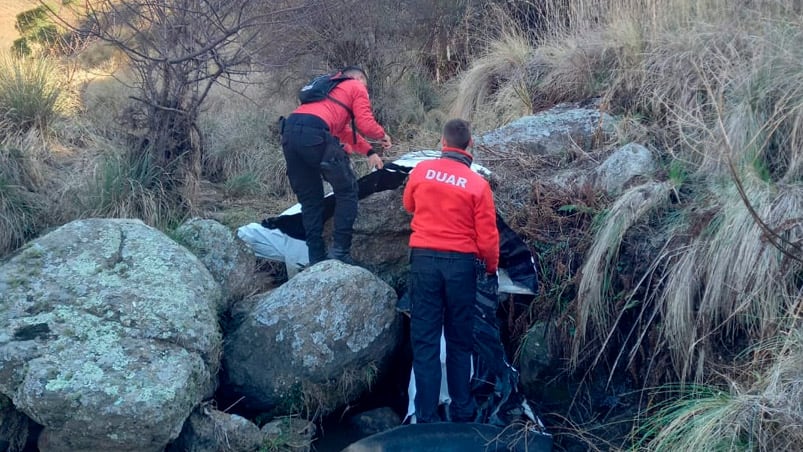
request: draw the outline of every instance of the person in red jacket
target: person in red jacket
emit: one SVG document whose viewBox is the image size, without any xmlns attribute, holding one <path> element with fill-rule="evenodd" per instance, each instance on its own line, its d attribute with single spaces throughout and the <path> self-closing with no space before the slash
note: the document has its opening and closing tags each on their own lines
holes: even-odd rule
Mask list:
<svg viewBox="0 0 803 452">
<path fill-rule="evenodd" d="M 409 286 L 411 301 L 411 336 L 416 392 L 415 401 L 417 422 L 434 422 L 439 420 L 437 409 L 441 377 L 440 355 L 440 336 L 443 328 L 446 342 L 446 375 L 451 401 L 451 420 L 459 422 L 472 421 L 476 405 L 470 393 L 470 373 L 473 333 L 473 318 L 476 293 L 476 259 L 484 261 L 486 273 L 495 275 L 499 260 L 499 240 L 493 196 L 488 182 L 469 168 L 473 158 L 468 149 L 472 142 L 469 122 L 455 118 L 445 124 L 442 141 L 442 153 L 440 158 L 419 163 L 410 174 L 403 196 L 404 207 L 412 213 L 410 245 L 411 249 Z"/>
<path fill-rule="evenodd" d="M 391 147 L 391 140 L 381 125 L 374 119 L 367 89 L 367 75 L 360 67 L 351 66 L 341 70 L 340 76 L 348 78 L 333 88 L 325 100 L 299 105 L 282 123 L 282 147 L 287 166 L 287 173 L 291 186 L 301 206 L 310 266 L 329 257 L 351 264 L 355 263 L 350 254 L 354 221 L 357 215 L 358 201 L 357 181 L 349 160 L 349 154 L 356 153 L 366 155 L 371 166 L 381 169 L 383 165 L 381 158 L 372 149 L 371 145 L 363 136 L 381 141 L 383 149 Z M 324 197 L 322 177 L 332 186 L 336 202 L 334 217 L 333 245 L 328 255 L 323 237 Z M 358 130 L 353 130 L 351 126 L 352 114 Z"/>
</svg>

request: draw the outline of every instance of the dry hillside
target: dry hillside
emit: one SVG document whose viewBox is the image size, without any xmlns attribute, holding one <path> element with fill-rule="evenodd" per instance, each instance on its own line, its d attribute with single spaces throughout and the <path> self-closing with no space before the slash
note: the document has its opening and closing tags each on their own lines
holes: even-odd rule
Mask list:
<svg viewBox="0 0 803 452">
<path fill-rule="evenodd" d="M 18 33 L 14 26 L 16 15 L 28 9 L 35 7 L 39 3 L 35 0 L 0 0 L 0 49 L 4 50 L 9 48 L 14 40 L 19 37 Z"/>
</svg>

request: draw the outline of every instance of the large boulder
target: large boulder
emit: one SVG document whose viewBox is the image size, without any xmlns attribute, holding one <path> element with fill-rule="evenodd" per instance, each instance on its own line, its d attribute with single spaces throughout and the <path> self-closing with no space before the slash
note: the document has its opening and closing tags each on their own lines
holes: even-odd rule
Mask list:
<svg viewBox="0 0 803 452">
<path fill-rule="evenodd" d="M 520 118 L 506 125 L 478 137 L 475 143 L 503 152 L 516 151 L 545 156 L 560 156 L 578 147 L 584 151 L 592 150 L 614 132 L 614 121 L 611 116 L 595 108 L 585 108 L 568 105 L 559 105 L 549 110 L 533 115 Z"/>
<path fill-rule="evenodd" d="M 393 190 L 387 190 L 372 194 L 360 201 L 358 216 L 355 222 L 352 249 L 352 256 L 361 264 L 395 289 L 400 290 L 405 288 L 409 271 L 409 237 L 411 233 L 410 223 L 412 216 L 404 209 L 402 202 L 403 186 Z M 326 228 L 332 228 L 329 221 Z M 327 236 L 332 235 L 328 231 Z"/>
<path fill-rule="evenodd" d="M 250 248 L 228 228 L 215 220 L 193 218 L 185 222 L 175 230 L 174 236 L 178 242 L 185 246 L 203 262 L 221 287 L 226 300 L 236 300 L 252 293 L 254 285 L 254 273 L 256 265 L 256 258 Z"/>
<path fill-rule="evenodd" d="M 620 194 L 635 177 L 650 177 L 655 173 L 657 166 L 651 152 L 642 145 L 635 143 L 629 143 L 613 152 L 594 172 L 595 188 L 603 191 L 613 196 Z"/>
<path fill-rule="evenodd" d="M 191 253 L 160 232 L 136 220 L 93 220 L 74 221 L 31 243 L 0 268 L 0 391 L 12 400 L 16 408 L 44 427 L 38 444 L 41 451 L 113 450 L 118 451 L 160 451 L 179 434 L 186 418 L 205 395 L 211 394 L 223 341 L 217 318 L 222 305 L 220 288 L 204 265 Z"/>
<path fill-rule="evenodd" d="M 394 308 L 396 296 L 392 288 L 367 270 L 328 259 L 305 270 L 271 293 L 260 296 L 254 309 L 227 339 L 224 360 L 227 390 L 243 397 L 242 404 L 248 408 L 280 414 L 298 412 L 304 408 L 319 409 L 325 413 L 355 399 L 364 393 L 400 341 L 400 322 Z"/>
</svg>

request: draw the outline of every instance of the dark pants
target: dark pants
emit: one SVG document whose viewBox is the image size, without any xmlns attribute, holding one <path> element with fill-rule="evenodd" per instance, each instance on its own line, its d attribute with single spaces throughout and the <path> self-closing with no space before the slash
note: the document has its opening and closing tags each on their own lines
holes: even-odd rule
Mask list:
<svg viewBox="0 0 803 452">
<path fill-rule="evenodd" d="M 475 405 L 470 393 L 470 374 L 473 337 L 473 321 L 476 286 L 475 258 L 472 254 L 452 252 L 446 252 L 415 248 L 411 252 L 410 290 L 411 296 L 411 339 L 413 351 L 413 367 L 416 383 L 415 403 L 417 420 L 424 423 L 438 421 L 437 409 L 441 379 L 440 352 L 440 335 L 443 327 L 446 343 L 446 360 L 447 380 L 451 401 L 451 417 L 454 422 L 465 422 L 473 420 Z"/>
<path fill-rule="evenodd" d="M 323 237 L 324 210 L 322 177 L 331 184 L 336 201 L 334 216 L 333 247 L 338 250 L 349 252 L 352 240 L 353 224 L 357 215 L 358 185 L 347 154 L 338 140 L 330 134 L 328 127 L 321 119 L 313 115 L 292 114 L 284 122 L 282 129 L 282 147 L 287 166 L 287 174 L 292 188 L 301 206 L 306 243 L 308 247 L 310 264 L 314 264 L 326 258 L 326 249 Z"/>
</svg>

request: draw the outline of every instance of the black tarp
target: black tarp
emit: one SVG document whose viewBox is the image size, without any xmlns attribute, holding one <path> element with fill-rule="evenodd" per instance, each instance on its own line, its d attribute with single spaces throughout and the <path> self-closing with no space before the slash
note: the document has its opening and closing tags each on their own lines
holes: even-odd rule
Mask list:
<svg viewBox="0 0 803 452">
<path fill-rule="evenodd" d="M 511 280 L 536 293 L 538 288 L 538 283 L 535 262 L 533 256 L 524 242 L 505 222 L 497 212 L 497 225 L 500 237 L 500 261 L 499 266 L 506 271 Z M 395 189 L 403 184 L 413 167 L 400 165 L 393 163 L 386 163 L 383 169 L 375 171 L 363 177 L 358 180 L 358 198 L 362 199 L 376 192 Z M 305 234 L 300 211 L 295 214 L 270 217 L 263 220 L 261 225 L 269 229 L 278 229 L 288 236 L 300 240 L 304 240 Z M 334 212 L 335 202 L 334 196 L 329 195 L 324 200 L 324 221 L 332 217 Z"/>
</svg>

